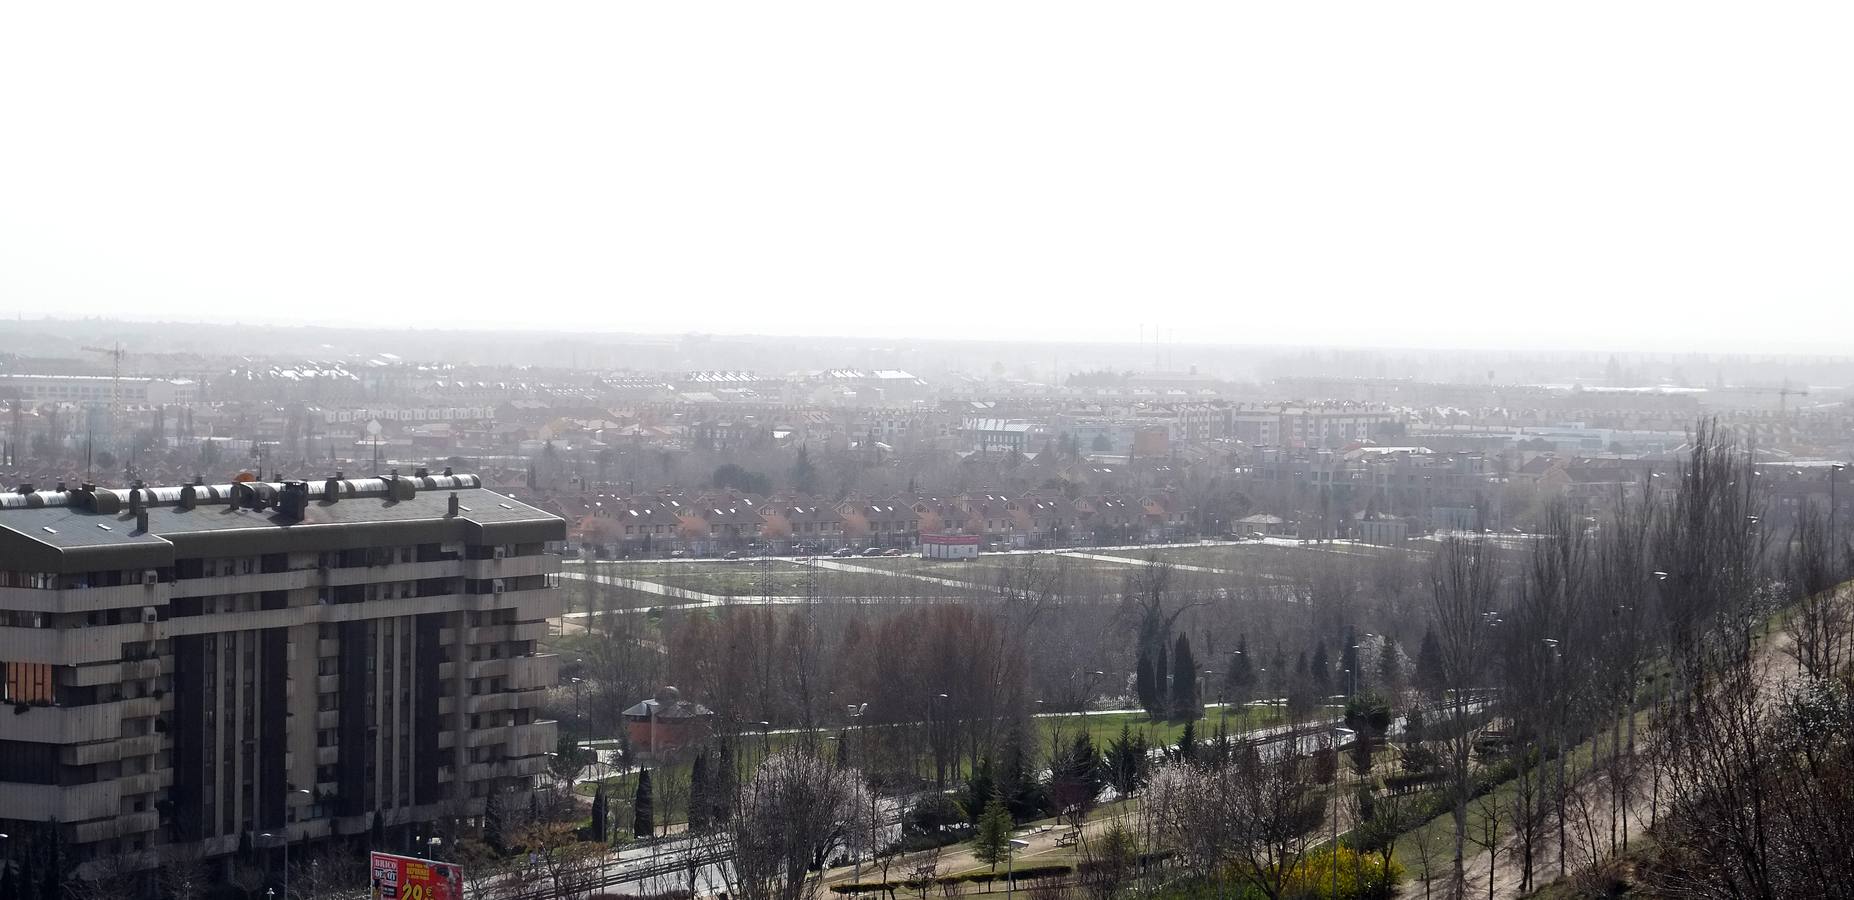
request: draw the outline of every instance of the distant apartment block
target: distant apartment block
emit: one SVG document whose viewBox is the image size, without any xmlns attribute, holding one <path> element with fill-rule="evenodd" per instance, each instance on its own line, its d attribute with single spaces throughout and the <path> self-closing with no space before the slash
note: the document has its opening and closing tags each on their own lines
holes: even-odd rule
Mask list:
<svg viewBox="0 0 1854 900">
<path fill-rule="evenodd" d="M 197 383 L 187 379 L 170 380 L 144 377 L 124 377 L 117 379 L 110 376 L 64 375 L 0 374 L 0 399 L 17 399 L 35 402 L 105 403 L 117 400 L 126 404 L 152 404 L 187 403 L 198 399 Z"/>
</svg>

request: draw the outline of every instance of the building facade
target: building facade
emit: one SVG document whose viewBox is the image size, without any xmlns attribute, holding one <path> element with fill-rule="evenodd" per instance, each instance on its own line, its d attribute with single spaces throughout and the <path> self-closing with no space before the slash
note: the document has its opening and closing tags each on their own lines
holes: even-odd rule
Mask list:
<svg viewBox="0 0 1854 900">
<path fill-rule="evenodd" d="M 556 724 L 536 715 L 544 692 L 557 682 L 558 660 L 536 650 L 557 611 L 558 557 L 543 554 L 544 544 L 564 539 L 564 521 L 481 487 L 476 475 L 413 476 L 169 487 L 21 489 L 0 496 L 0 658 L 9 713 L 0 718 L 0 827 L 16 838 L 54 828 L 73 864 L 136 868 L 154 865 L 165 851 L 220 857 L 244 846 L 300 845 L 377 828 L 408 837 L 439 817 L 479 815 L 491 793 L 529 792 L 556 742 Z"/>
</svg>

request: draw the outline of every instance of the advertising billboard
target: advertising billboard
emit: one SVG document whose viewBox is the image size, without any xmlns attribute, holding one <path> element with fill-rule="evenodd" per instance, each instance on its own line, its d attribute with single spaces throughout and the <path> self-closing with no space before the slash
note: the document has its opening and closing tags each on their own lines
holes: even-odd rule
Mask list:
<svg viewBox="0 0 1854 900">
<path fill-rule="evenodd" d="M 421 859 L 374 851 L 370 855 L 370 867 L 372 891 L 371 896 L 375 900 L 463 900 L 464 895 L 461 868 L 455 864 Z"/>
</svg>

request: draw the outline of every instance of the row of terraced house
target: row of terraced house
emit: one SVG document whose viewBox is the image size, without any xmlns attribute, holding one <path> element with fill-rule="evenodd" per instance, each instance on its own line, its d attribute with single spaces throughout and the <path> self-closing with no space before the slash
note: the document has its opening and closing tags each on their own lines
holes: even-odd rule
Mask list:
<svg viewBox="0 0 1854 900">
<path fill-rule="evenodd" d="M 875 547 L 914 550 L 921 534 L 974 534 L 995 548 L 1134 543 L 1169 540 L 1190 535 L 1194 518 L 1188 502 L 1174 491 L 1136 495 L 1103 494 L 1069 497 L 1049 492 L 1011 496 L 979 492 L 947 496 L 917 495 L 877 499 L 858 498 L 834 501 L 791 495 L 757 496 L 736 492 L 665 494 L 633 498 L 590 494 L 554 500 L 570 523 L 569 539 L 594 553 L 616 557 L 660 556 L 676 553 L 703 555 L 757 549 L 781 552 Z"/>
</svg>

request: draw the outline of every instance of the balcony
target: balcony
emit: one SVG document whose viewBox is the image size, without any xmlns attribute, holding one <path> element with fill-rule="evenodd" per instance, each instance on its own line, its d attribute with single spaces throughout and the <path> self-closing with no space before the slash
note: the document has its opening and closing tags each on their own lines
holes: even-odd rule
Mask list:
<svg viewBox="0 0 1854 900">
<path fill-rule="evenodd" d="M 319 570 L 313 569 L 301 569 L 281 572 L 226 575 L 176 580 L 171 587 L 172 595 L 178 597 L 207 597 L 246 593 L 260 593 L 271 591 L 294 590 L 316 586 L 321 583 Z"/>
<path fill-rule="evenodd" d="M 460 562 L 455 560 L 439 560 L 426 562 L 394 563 L 377 566 L 356 566 L 326 569 L 324 578 L 320 583 L 331 587 L 363 584 L 411 581 L 458 576 Z"/>
<path fill-rule="evenodd" d="M 18 611 L 57 613 L 83 613 L 107 609 L 164 605 L 169 601 L 168 585 L 160 584 L 149 586 L 138 583 L 123 586 L 45 590 L 7 587 L 0 589 L 0 608 Z"/>
<path fill-rule="evenodd" d="M 149 756 L 156 753 L 160 748 L 161 736 L 157 734 L 148 734 L 135 737 L 124 738 L 117 742 L 123 757 Z"/>
<path fill-rule="evenodd" d="M 8 714 L 0 731 L 6 739 L 57 744 L 76 744 L 120 738 L 123 702 L 71 707 L 28 707 L 24 713 Z"/>
<path fill-rule="evenodd" d="M 560 660 L 556 654 L 537 654 L 539 655 L 514 657 L 506 660 L 508 684 L 511 689 L 549 688 L 555 686 L 559 680 Z"/>
<path fill-rule="evenodd" d="M 318 675 L 316 679 L 316 690 L 318 694 L 332 693 L 339 690 L 340 680 L 340 676 L 335 674 L 329 675 Z"/>
<path fill-rule="evenodd" d="M 316 762 L 317 766 L 334 765 L 339 761 L 339 748 L 335 746 L 316 747 Z"/>
<path fill-rule="evenodd" d="M 476 580 L 519 577 L 535 575 L 556 574 L 562 569 L 560 557 L 546 554 L 529 555 L 500 559 L 463 560 L 463 577 Z"/>
<path fill-rule="evenodd" d="M 159 770 L 137 775 L 121 777 L 118 781 L 121 793 L 125 796 L 151 793 L 162 790 L 171 785 L 172 778 L 171 770 Z"/>
<path fill-rule="evenodd" d="M 167 636 L 166 623 L 139 623 L 68 628 L 36 628 L 0 627 L 0 660 L 33 660 L 61 666 L 121 662 L 121 644 L 159 639 Z"/>
<path fill-rule="evenodd" d="M 64 745 L 59 748 L 59 760 L 62 765 L 73 766 L 85 766 L 117 761 L 124 755 L 122 743 L 115 740 L 95 743 L 68 745 Z"/>
<path fill-rule="evenodd" d="M 7 817 L 15 820 L 74 822 L 105 818 L 114 819 L 120 811 L 121 795 L 117 781 L 105 781 L 88 784 L 67 786 L 26 784 L 6 784 L 5 789 Z"/>
<path fill-rule="evenodd" d="M 162 707 L 162 699 L 150 696 L 119 701 L 122 718 L 146 718 L 158 715 Z"/>
<path fill-rule="evenodd" d="M 557 723 L 552 720 L 541 720 L 525 725 L 509 726 L 509 735 L 504 753 L 513 757 L 534 757 L 550 752 L 555 749 L 558 740 Z"/>
<path fill-rule="evenodd" d="M 146 679 L 159 677 L 162 673 L 162 667 L 160 658 L 147 658 L 147 659 L 124 661 L 121 665 L 121 679 L 125 681 Z"/>
</svg>

